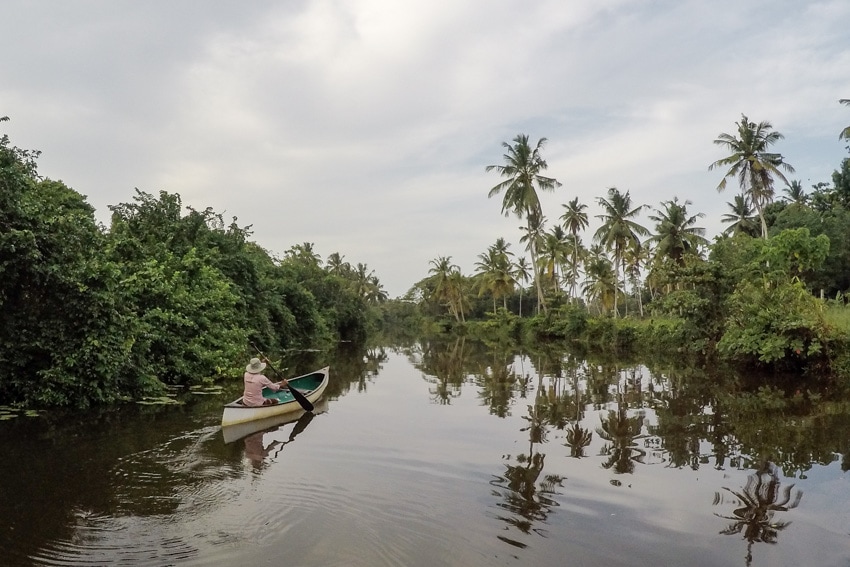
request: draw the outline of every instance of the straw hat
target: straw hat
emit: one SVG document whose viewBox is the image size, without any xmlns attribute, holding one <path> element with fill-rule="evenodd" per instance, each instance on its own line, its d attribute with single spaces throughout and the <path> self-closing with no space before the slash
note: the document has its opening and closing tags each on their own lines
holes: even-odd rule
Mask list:
<svg viewBox="0 0 850 567">
<path fill-rule="evenodd" d="M 257 358 L 251 358 L 249 365 L 246 366 L 246 370 L 248 373 L 255 374 L 261 373 L 266 367 L 266 363 L 262 362 Z"/>
</svg>

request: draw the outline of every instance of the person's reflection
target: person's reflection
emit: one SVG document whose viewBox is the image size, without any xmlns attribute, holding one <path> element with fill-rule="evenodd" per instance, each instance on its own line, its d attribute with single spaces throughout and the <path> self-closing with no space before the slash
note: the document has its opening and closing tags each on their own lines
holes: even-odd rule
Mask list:
<svg viewBox="0 0 850 567">
<path fill-rule="evenodd" d="M 244 438 L 245 452 L 245 457 L 248 458 L 255 470 L 259 470 L 263 467 L 266 458 L 275 447 L 280 445 L 280 441 L 274 441 L 266 447 L 264 445 L 263 432 L 258 432 Z"/>
<path fill-rule="evenodd" d="M 276 440 L 266 446 L 264 444 L 263 434 L 280 429 L 280 426 L 270 430 L 261 431 L 244 437 L 245 456 L 251 463 L 255 470 L 260 470 L 265 466 L 267 458 L 275 447 L 279 447 L 274 454 L 275 458 L 284 446 L 294 441 L 295 437 L 303 431 L 314 417 L 313 413 L 307 412 L 300 417 L 293 428 L 288 440 L 283 442 Z"/>
</svg>

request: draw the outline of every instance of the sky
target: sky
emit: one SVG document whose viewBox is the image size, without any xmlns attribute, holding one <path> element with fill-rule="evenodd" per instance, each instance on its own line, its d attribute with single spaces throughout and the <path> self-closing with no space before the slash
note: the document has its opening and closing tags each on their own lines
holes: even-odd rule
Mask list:
<svg viewBox="0 0 850 567">
<path fill-rule="evenodd" d="M 473 274 L 479 256 L 501 236 L 516 256 L 529 256 L 520 242 L 522 219 L 501 214 L 501 198 L 486 195 L 502 179 L 486 165 L 503 165 L 504 143 L 523 133 L 534 143 L 545 137 L 546 174 L 563 184 L 555 192 L 540 194 L 550 230 L 573 197 L 587 205 L 592 226 L 582 237 L 589 244 L 598 225 L 599 201 L 611 186 L 630 193 L 634 205 L 647 205 L 639 221 L 652 228 L 648 215 L 672 198 L 686 201 L 710 239 L 725 228 L 720 219 L 739 190 L 735 181 L 721 194 L 715 189 L 725 172 L 707 166 L 729 153 L 713 142 L 721 132 L 734 134 L 743 113 L 753 122 L 768 121 L 785 137 L 773 147 L 797 172 L 786 175 L 809 191 L 814 183 L 829 181 L 849 149 L 837 136 L 850 122 L 850 108 L 837 102 L 850 97 L 850 3 L 845 0 L 528 0 L 302 0 L 237 2 L 4 0 L 0 25 L 0 115 L 11 118 L 0 126 L 16 147 L 40 150 L 39 174 L 61 180 L 87 198 L 100 222 L 109 223 L 109 206 L 132 201 L 136 191 L 179 193 L 185 206 L 212 210 L 251 228 L 253 240 L 278 257 L 295 245 L 309 242 L 324 261 L 333 252 L 373 270 L 390 297 L 399 297 L 428 274 L 433 259 L 448 255 L 464 274 Z"/>
</svg>

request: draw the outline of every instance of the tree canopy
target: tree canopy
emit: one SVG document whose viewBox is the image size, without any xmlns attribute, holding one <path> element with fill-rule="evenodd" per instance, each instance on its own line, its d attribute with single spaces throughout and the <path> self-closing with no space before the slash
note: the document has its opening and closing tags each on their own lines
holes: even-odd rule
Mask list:
<svg viewBox="0 0 850 567">
<path fill-rule="evenodd" d="M 0 404 L 47 406 L 85 406 L 161 394 L 167 386 L 205 384 L 221 376 L 240 375 L 250 340 L 270 353 L 320 346 L 338 338 L 361 339 L 376 320 L 372 306 L 386 298 L 376 277 L 361 263 L 356 270 L 342 271 L 322 268 L 309 242 L 301 247 L 307 254 L 288 254 L 280 261 L 251 241 L 250 227 L 239 226 L 235 218 L 228 223 L 210 208 L 199 210 L 184 206 L 178 193 L 161 192 L 156 195 L 137 190 L 131 201 L 112 206 L 110 227 L 100 226 L 84 196 L 59 181 L 41 178 L 37 171 L 38 152 L 16 148 L 5 134 L 0 140 Z"/>
</svg>

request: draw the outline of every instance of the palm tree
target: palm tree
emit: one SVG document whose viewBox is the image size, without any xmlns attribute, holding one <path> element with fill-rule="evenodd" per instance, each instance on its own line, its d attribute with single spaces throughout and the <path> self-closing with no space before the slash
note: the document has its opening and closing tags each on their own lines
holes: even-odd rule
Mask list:
<svg viewBox="0 0 850 567">
<path fill-rule="evenodd" d="M 577 300 L 577 287 L 581 271 L 582 259 L 586 252 L 579 237 L 574 240 L 567 240 L 568 248 L 563 267 L 563 277 L 565 284 L 569 289 L 569 296 L 571 301 Z"/>
<path fill-rule="evenodd" d="M 351 269 L 350 265 L 346 262 L 344 262 L 344 256 L 341 256 L 337 251 L 328 256 L 325 266 L 326 271 L 335 275 L 343 275 Z"/>
<path fill-rule="evenodd" d="M 522 317 L 522 300 L 524 287 L 524 284 L 528 282 L 530 278 L 530 271 L 531 267 L 529 266 L 525 257 L 519 257 L 513 265 L 512 275 L 515 281 L 519 286 L 520 295 L 519 310 L 519 316 Z"/>
<path fill-rule="evenodd" d="M 458 282 L 455 274 L 460 274 L 459 267 L 451 263 L 451 256 L 442 256 L 430 261 L 431 267 L 428 272 L 434 277 L 434 283 L 433 298 L 437 301 L 444 301 L 449 311 L 459 323 L 463 319 L 462 304 L 459 307 L 457 300 L 460 294 L 456 289 Z"/>
<path fill-rule="evenodd" d="M 688 216 L 687 206 L 692 204 L 690 199 L 681 204 L 675 196 L 673 200 L 661 202 L 663 209 L 655 209 L 655 214 L 648 217 L 657 223 L 655 228 L 656 233 L 648 239 L 656 245 L 656 254 L 661 257 L 666 257 L 679 265 L 684 265 L 684 254 L 695 252 L 700 245 L 707 244 L 707 240 L 703 237 L 706 229 L 694 226 L 699 218 L 703 217 L 704 213 Z"/>
<path fill-rule="evenodd" d="M 577 196 L 567 204 L 562 206 L 566 210 L 561 217 L 565 227 L 572 237 L 573 241 L 572 258 L 572 268 L 578 271 L 578 258 L 581 248 L 578 233 L 586 229 L 589 225 L 588 215 L 585 211 L 587 205 L 579 203 Z M 572 284 L 570 293 L 571 297 L 575 297 L 576 289 L 575 289 L 577 277 L 571 280 Z"/>
<path fill-rule="evenodd" d="M 782 190 L 787 196 L 783 199 L 791 204 L 804 205 L 808 202 L 808 196 L 802 186 L 801 182 L 798 180 L 793 180 Z"/>
<path fill-rule="evenodd" d="M 530 230 L 533 217 L 537 217 L 538 223 L 542 217 L 542 210 L 537 191 L 553 191 L 562 184 L 555 179 L 541 175 L 549 166 L 540 153 L 547 139 L 540 138 L 533 150 L 526 134 L 518 134 L 513 140 L 513 145 L 503 141 L 502 146 L 507 150 L 503 157 L 505 165 L 487 165 L 485 171 L 496 170 L 505 180 L 491 188 L 488 194 L 488 199 L 504 191 L 502 213 L 507 217 L 512 211 L 519 218 L 526 218 Z M 537 247 L 532 241 L 530 250 L 537 288 L 539 305 L 546 311 L 540 279 L 538 275 Z"/>
<path fill-rule="evenodd" d="M 624 256 L 624 293 L 626 290 L 625 285 L 626 279 L 631 285 L 631 287 L 638 301 L 640 316 L 643 317 L 644 311 L 643 311 L 641 287 L 641 275 L 643 267 L 648 264 L 650 251 L 651 242 L 645 244 L 638 241 L 632 241 L 626 249 Z"/>
<path fill-rule="evenodd" d="M 496 299 L 500 296 L 503 300 L 503 307 L 507 310 L 506 297 L 513 291 L 514 281 L 512 274 L 510 258 L 513 254 L 507 250 L 510 245 L 505 242 L 503 238 L 498 238 L 496 243 L 488 248 L 487 252 L 479 255 L 480 261 L 475 264 L 478 269 L 477 275 L 480 282 L 480 294 L 487 290 L 493 295 L 493 311 L 496 312 Z"/>
<path fill-rule="evenodd" d="M 313 250 L 314 244 L 309 242 L 303 242 L 305 243 L 293 245 L 285 254 L 286 257 L 303 263 L 307 265 L 319 267 L 321 262 L 321 256 Z"/>
<path fill-rule="evenodd" d="M 370 275 L 368 279 L 368 286 L 365 298 L 368 303 L 382 303 L 387 301 L 389 297 L 388 293 L 383 289 L 383 285 L 375 275 Z"/>
<path fill-rule="evenodd" d="M 787 184 L 787 180 L 780 170 L 780 168 L 790 173 L 794 173 L 794 168 L 784 161 L 781 154 L 769 152 L 769 147 L 785 137 L 774 129 L 770 122 L 764 121 L 757 124 L 749 121 L 745 114 L 738 123 L 738 137 L 725 133 L 720 134 L 713 142 L 733 152 L 728 156 L 716 161 L 709 166 L 709 170 L 719 167 L 730 167 L 717 187 L 718 192 L 724 190 L 728 177 L 737 177 L 743 194 L 748 197 L 757 210 L 761 223 L 762 238 L 767 238 L 767 227 L 764 215 L 764 208 L 773 200 L 773 177 L 777 177 Z"/>
<path fill-rule="evenodd" d="M 386 301 L 388 296 L 382 285 L 373 270 L 369 270 L 368 266 L 362 263 L 358 263 L 356 269 L 352 271 L 351 276 L 354 283 L 356 294 L 370 303 L 380 303 Z"/>
<path fill-rule="evenodd" d="M 468 301 L 466 295 L 467 280 L 458 269 L 449 274 L 448 283 L 448 300 L 457 320 L 461 322 L 465 322 L 464 306 L 468 306 Z"/>
<path fill-rule="evenodd" d="M 840 139 L 850 140 L 850 125 L 843 129 L 839 136 L 839 140 Z M 850 99 L 840 99 L 839 102 L 845 105 L 850 106 Z"/>
<path fill-rule="evenodd" d="M 748 200 L 745 195 L 736 195 L 733 203 L 726 203 L 732 212 L 724 214 L 721 218 L 721 223 L 732 223 L 722 232 L 733 235 L 744 234 L 756 237 L 759 233 L 759 227 Z"/>
<path fill-rule="evenodd" d="M 608 199 L 598 197 L 598 203 L 604 208 L 604 213 L 596 216 L 604 222 L 594 235 L 594 239 L 613 252 L 614 258 L 615 275 L 619 276 L 620 268 L 623 272 L 623 286 L 625 289 L 625 260 L 624 255 L 627 247 L 632 243 L 641 241 L 639 237 L 648 234 L 648 230 L 633 220 L 645 205 L 640 205 L 633 208 L 629 192 L 621 193 L 614 187 L 608 189 Z M 614 300 L 614 317 L 618 314 L 616 294 Z"/>
<path fill-rule="evenodd" d="M 591 244 L 590 248 L 586 250 L 586 255 L 585 262 L 586 264 L 591 262 L 598 261 L 603 259 L 607 260 L 607 253 L 605 247 L 599 243 L 594 243 L 596 244 Z"/>
<path fill-rule="evenodd" d="M 532 270 L 535 284 L 538 294 L 537 310 L 539 314 L 541 309 L 546 312 L 539 267 L 540 263 L 538 253 L 542 245 L 544 236 L 545 218 L 537 214 L 533 214 L 528 217 L 528 221 L 527 225 L 523 227 L 519 227 L 524 234 L 520 239 L 520 243 L 526 243 L 526 249 L 532 254 Z"/>
<path fill-rule="evenodd" d="M 586 263 L 586 277 L 582 292 L 589 302 L 596 301 L 600 315 L 605 310 L 614 308 L 619 284 L 614 267 L 608 258 L 603 254 L 596 256 L 590 257 Z"/>
<path fill-rule="evenodd" d="M 367 265 L 363 263 L 358 263 L 353 274 L 353 278 L 357 295 L 360 297 L 365 297 L 369 294 L 370 280 L 374 275 L 374 271 L 369 269 Z"/>
<path fill-rule="evenodd" d="M 545 271 L 552 286 L 557 294 L 560 294 L 560 290 L 558 274 L 559 269 L 565 262 L 566 256 L 569 251 L 566 240 L 567 236 L 564 230 L 560 225 L 555 225 L 551 231 L 543 235 L 543 239 L 540 250 L 541 274 Z"/>
<path fill-rule="evenodd" d="M 579 203 L 577 196 L 567 204 L 561 206 L 566 210 L 560 217 L 564 224 L 565 229 L 574 237 L 581 231 L 586 229 L 589 224 L 588 215 L 585 211 L 587 205 Z"/>
<path fill-rule="evenodd" d="M 502 256 L 508 257 L 509 258 L 513 256 L 513 253 L 509 251 L 511 244 L 507 242 L 503 237 L 499 237 L 492 246 L 495 252 Z"/>
</svg>

